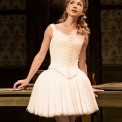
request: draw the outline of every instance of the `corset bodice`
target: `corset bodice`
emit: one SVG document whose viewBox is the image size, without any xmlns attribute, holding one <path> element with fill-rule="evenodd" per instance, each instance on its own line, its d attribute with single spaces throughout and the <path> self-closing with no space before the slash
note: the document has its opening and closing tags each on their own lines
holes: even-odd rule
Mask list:
<svg viewBox="0 0 122 122">
<path fill-rule="evenodd" d="M 79 70 L 78 66 L 78 62 L 80 51 L 82 47 L 84 39 L 84 36 L 79 35 L 75 36 L 68 35 L 57 30 L 54 26 L 55 25 L 52 25 L 53 31 L 53 36 L 50 43 L 50 47 L 49 49 L 50 51 L 51 63 L 49 67 L 50 68 L 51 68 L 61 73 L 67 77 L 67 78 L 71 78 L 75 75 L 76 75 Z"/>
</svg>

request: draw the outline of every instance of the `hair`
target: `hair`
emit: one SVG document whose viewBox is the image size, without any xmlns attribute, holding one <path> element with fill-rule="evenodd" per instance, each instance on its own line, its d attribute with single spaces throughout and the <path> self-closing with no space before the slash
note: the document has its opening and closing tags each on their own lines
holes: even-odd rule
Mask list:
<svg viewBox="0 0 122 122">
<path fill-rule="evenodd" d="M 82 0 L 83 4 L 83 15 L 82 15 L 78 18 L 76 28 L 77 28 L 77 32 L 78 34 L 89 35 L 90 34 L 90 30 L 86 22 L 87 16 L 86 18 L 86 14 L 88 7 L 88 1 L 86 0 Z M 66 13 L 66 9 L 63 13 L 63 15 L 61 17 L 58 22 L 60 23 L 66 21 L 66 20 L 68 16 L 67 11 Z M 67 7 L 70 1 L 71 0 L 66 0 L 65 3 L 65 9 Z"/>
</svg>

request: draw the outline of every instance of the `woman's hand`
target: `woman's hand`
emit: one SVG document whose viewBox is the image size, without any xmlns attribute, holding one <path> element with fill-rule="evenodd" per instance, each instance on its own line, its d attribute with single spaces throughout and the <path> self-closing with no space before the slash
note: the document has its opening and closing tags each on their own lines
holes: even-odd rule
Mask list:
<svg viewBox="0 0 122 122">
<path fill-rule="evenodd" d="M 93 88 L 93 92 L 95 93 L 102 92 L 105 90 Z M 99 95 L 95 94 L 96 97 L 99 97 L 97 96 Z"/>
<path fill-rule="evenodd" d="M 100 92 L 105 90 L 93 88 L 93 92 L 95 93 Z"/>
<path fill-rule="evenodd" d="M 22 89 L 30 83 L 25 79 L 22 80 L 18 80 L 18 81 L 14 83 L 13 89 Z"/>
</svg>

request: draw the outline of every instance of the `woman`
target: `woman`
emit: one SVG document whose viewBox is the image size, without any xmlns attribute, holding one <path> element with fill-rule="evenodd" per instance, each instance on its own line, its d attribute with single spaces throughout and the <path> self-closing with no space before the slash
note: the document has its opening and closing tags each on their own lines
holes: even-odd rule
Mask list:
<svg viewBox="0 0 122 122">
<path fill-rule="evenodd" d="M 90 114 L 98 110 L 98 107 L 96 102 L 94 93 L 89 80 L 87 76 L 86 55 L 86 50 L 88 43 L 88 39 L 90 31 L 85 21 L 86 16 L 85 15 L 88 5 L 88 0 L 66 0 L 66 10 L 63 15 L 58 24 L 52 24 L 48 26 L 44 34 L 44 38 L 40 49 L 38 53 L 35 57 L 31 67 L 28 75 L 26 79 L 22 80 L 18 80 L 14 85 L 14 90 L 18 86 L 19 89 L 27 85 L 36 72 L 38 70 L 44 59 L 48 49 L 50 50 L 51 62 L 48 69 L 41 73 L 35 83 L 34 86 L 27 110 L 31 113 L 41 116 L 48 117 L 55 117 L 57 122 L 75 122 L 76 115 Z"/>
</svg>

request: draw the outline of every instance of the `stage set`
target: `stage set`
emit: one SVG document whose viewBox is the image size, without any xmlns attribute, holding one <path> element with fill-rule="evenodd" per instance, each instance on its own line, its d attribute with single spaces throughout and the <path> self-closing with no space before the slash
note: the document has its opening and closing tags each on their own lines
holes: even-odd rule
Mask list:
<svg viewBox="0 0 122 122">
<path fill-rule="evenodd" d="M 96 97 L 98 105 L 100 108 L 105 107 L 122 107 L 122 83 L 107 83 L 105 84 L 97 85 L 93 85 L 94 88 L 104 89 L 104 91 L 102 92 L 97 93 L 97 97 Z M 33 84 L 29 84 L 29 86 L 22 90 L 14 90 L 11 88 L 1 88 L 0 91 L 0 107 L 26 107 L 28 103 L 31 93 L 33 86 Z M 85 116 L 79 117 L 78 116 L 77 122 L 91 122 L 91 116 L 83 115 Z"/>
</svg>

